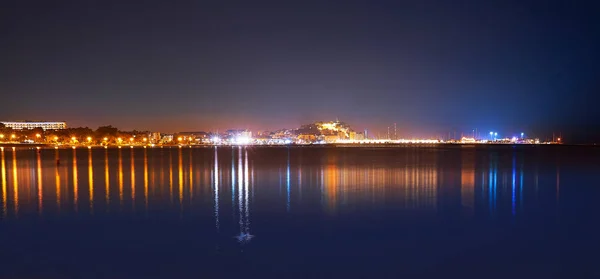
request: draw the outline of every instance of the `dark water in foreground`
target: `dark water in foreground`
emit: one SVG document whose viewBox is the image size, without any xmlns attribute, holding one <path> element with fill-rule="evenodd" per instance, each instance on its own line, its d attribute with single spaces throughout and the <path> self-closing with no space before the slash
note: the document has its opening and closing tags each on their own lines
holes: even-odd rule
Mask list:
<svg viewBox="0 0 600 279">
<path fill-rule="evenodd" d="M 97 149 L 4 150 L 1 154 L 0 278 L 291 278 L 476 278 L 600 278 L 599 245 L 600 150 L 592 147 L 544 146 L 453 147 L 432 148 L 228 147 L 211 148 Z"/>
</svg>

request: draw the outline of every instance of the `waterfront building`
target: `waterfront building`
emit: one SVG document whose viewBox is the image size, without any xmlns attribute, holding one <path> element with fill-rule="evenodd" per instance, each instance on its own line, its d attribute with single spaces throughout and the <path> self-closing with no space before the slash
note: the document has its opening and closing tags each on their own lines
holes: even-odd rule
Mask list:
<svg viewBox="0 0 600 279">
<path fill-rule="evenodd" d="M 211 140 L 210 134 L 207 132 L 201 131 L 198 131 L 194 132 L 181 132 L 177 133 L 177 137 L 182 137 L 182 141 L 188 143 L 194 142 L 198 144 L 201 143 L 210 143 L 210 138 Z"/>
<path fill-rule="evenodd" d="M 297 140 L 303 143 L 312 143 L 316 141 L 317 139 L 317 137 L 313 134 L 301 134 L 297 136 Z"/>
<path fill-rule="evenodd" d="M 164 143 L 168 143 L 173 142 L 174 138 L 174 135 L 172 134 L 164 134 L 166 135 L 162 135 L 162 140 L 160 140 Z"/>
<path fill-rule="evenodd" d="M 15 130 L 42 128 L 44 130 L 59 130 L 67 128 L 66 122 L 58 122 L 36 121 L 17 121 L 13 122 L 5 121 L 0 121 L 0 123 L 4 124 L 7 128 L 11 128 Z"/>
<path fill-rule="evenodd" d="M 356 132 L 358 133 L 355 133 L 354 140 L 361 141 L 361 140 L 365 140 L 365 136 L 364 133 L 360 132 Z"/>
<path fill-rule="evenodd" d="M 157 132 L 151 132 L 149 138 L 151 143 L 156 143 L 160 141 L 161 139 L 161 133 Z"/>
<path fill-rule="evenodd" d="M 338 135 L 325 135 L 324 137 L 324 141 L 328 143 L 334 143 L 340 139 Z"/>
<path fill-rule="evenodd" d="M 294 135 L 294 131 L 292 130 L 286 129 L 282 129 L 274 132 L 271 136 L 272 139 L 288 139 L 293 137 Z"/>
<path fill-rule="evenodd" d="M 351 140 L 355 140 L 356 138 L 356 132 L 354 131 L 350 131 L 349 135 L 349 139 Z"/>
</svg>

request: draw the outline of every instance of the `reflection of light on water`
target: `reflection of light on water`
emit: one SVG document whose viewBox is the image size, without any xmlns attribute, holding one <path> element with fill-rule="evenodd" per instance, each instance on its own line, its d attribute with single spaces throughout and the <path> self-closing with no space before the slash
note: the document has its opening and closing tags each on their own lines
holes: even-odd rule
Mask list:
<svg viewBox="0 0 600 279">
<path fill-rule="evenodd" d="M 474 153 L 470 152 L 462 152 L 461 179 L 461 202 L 462 206 L 466 208 L 470 211 L 474 210 L 474 196 L 475 174 L 475 170 Z"/>
<path fill-rule="evenodd" d="M 330 210 L 335 210 L 337 206 L 337 196 L 339 191 L 338 187 L 337 180 L 339 176 L 337 166 L 333 164 L 329 164 L 324 168 L 323 175 L 325 176 L 324 187 L 326 197 L 325 201 L 326 201 Z"/>
<path fill-rule="evenodd" d="M 244 221 L 242 216 L 243 212 L 242 196 L 243 178 L 242 157 L 241 146 L 239 146 L 238 149 L 238 172 L 237 177 L 238 185 L 237 189 L 238 197 L 238 209 L 239 215 L 240 235 L 237 239 L 241 241 L 239 237 L 243 235 L 243 225 L 244 227 L 243 221 Z"/>
<path fill-rule="evenodd" d="M 130 160 L 131 168 L 131 191 L 132 209 L 135 210 L 136 189 L 135 185 L 136 183 L 135 170 L 134 150 L 132 147 L 131 152 Z"/>
<path fill-rule="evenodd" d="M 298 175 L 298 192 L 299 200 L 302 201 L 302 191 L 303 193 L 302 184 L 302 163 L 300 160 L 300 163 L 298 165 L 298 171 L 297 169 Z"/>
<path fill-rule="evenodd" d="M 248 168 L 247 152 L 244 153 L 245 158 L 244 160 L 246 165 L 247 166 L 243 167 L 242 158 L 242 147 L 238 147 L 239 149 L 238 156 L 238 182 L 239 180 L 238 189 L 238 203 L 239 219 L 240 233 L 236 238 L 240 243 L 244 244 L 249 242 L 254 236 L 250 232 L 249 197 L 247 174 Z"/>
<path fill-rule="evenodd" d="M 404 166 L 393 167 L 383 162 L 376 162 L 370 167 L 344 164 L 340 166 L 336 157 L 329 157 L 329 163 L 323 165 L 319 173 L 320 177 L 321 194 L 323 206 L 332 214 L 336 211 L 339 205 L 354 204 L 360 201 L 365 201 L 372 204 L 385 203 L 387 199 L 392 198 L 396 199 L 394 206 L 418 209 L 437 209 L 438 180 L 437 157 L 430 158 L 434 161 L 425 165 L 419 162 L 419 158 L 409 156 L 404 159 Z"/>
<path fill-rule="evenodd" d="M 232 152 L 231 173 L 231 191 L 232 197 L 231 195 L 232 202 L 232 206 L 233 206 L 235 198 L 235 188 L 236 184 L 235 173 L 235 153 L 233 150 L 233 146 L 232 148 Z"/>
<path fill-rule="evenodd" d="M 250 234 L 249 229 L 250 225 L 249 212 L 249 207 L 248 186 L 249 188 L 248 181 L 248 158 L 247 151 L 246 149 L 245 158 L 245 170 L 244 175 L 245 179 L 244 188 L 244 194 L 245 216 L 245 229 L 244 233 L 247 240 L 250 240 L 253 236 Z"/>
<path fill-rule="evenodd" d="M 489 175 L 488 179 L 489 183 L 488 184 L 488 191 L 489 195 L 488 198 L 489 206 L 489 210 L 492 215 L 495 213 L 496 209 L 497 198 L 498 190 L 497 185 L 498 187 L 498 159 L 493 153 L 490 159 Z M 506 180 L 503 181 L 506 183 Z"/>
<path fill-rule="evenodd" d="M 254 199 L 254 187 L 255 183 L 254 176 L 254 167 L 252 167 L 254 166 L 250 167 L 251 177 L 251 185 L 250 183 L 251 190 L 250 188 L 251 192 L 251 197 L 253 201 Z"/>
<path fill-rule="evenodd" d="M 157 174 L 157 172 L 156 168 L 152 168 L 151 172 L 150 185 L 152 188 L 153 194 L 157 193 L 156 192 L 156 176 L 158 176 L 159 182 L 162 186 L 163 185 L 167 183 L 164 183 L 164 176 L 165 172 L 164 167 L 164 151 L 160 149 L 160 160 L 159 158 L 160 166 L 160 171 L 157 171 L 161 174 Z M 154 164 L 156 161 L 156 153 L 159 152 L 155 150 L 151 150 L 152 154 L 154 154 L 152 161 Z"/>
<path fill-rule="evenodd" d="M 14 206 L 15 216 L 18 216 L 19 204 L 19 196 L 17 172 L 16 149 L 15 151 L 13 148 L 13 192 Z"/>
<path fill-rule="evenodd" d="M 287 162 L 286 181 L 286 193 L 287 197 L 286 204 L 286 208 L 289 213 L 290 209 L 290 151 L 288 147 L 287 154 Z"/>
<path fill-rule="evenodd" d="M 164 150 L 161 149 L 160 154 L 160 170 L 159 181 L 161 185 L 165 185 L 165 179 L 164 158 Z M 153 169 L 151 172 L 152 176 L 151 177 L 151 184 L 154 195 L 156 192 L 156 171 Z M 152 151 L 153 154 L 156 154 L 156 151 Z M 153 162 L 157 161 L 153 158 Z"/>
<path fill-rule="evenodd" d="M 148 164 L 147 151 L 148 150 L 144 149 L 144 194 L 145 208 L 147 211 L 148 207 Z"/>
<path fill-rule="evenodd" d="M 107 211 L 109 209 L 110 197 L 110 184 L 109 169 L 108 154 L 108 150 L 105 149 L 105 159 L 104 157 L 105 163 L 105 199 Z"/>
<path fill-rule="evenodd" d="M 122 206 L 123 202 L 124 195 L 123 192 L 124 185 L 123 178 L 123 174 L 122 157 L 122 153 L 121 149 L 118 149 L 118 174 L 119 198 L 120 206 Z"/>
<path fill-rule="evenodd" d="M 246 192 L 246 196 L 247 198 L 249 183 L 248 160 L 248 152 L 246 148 L 245 151 L 245 157 L 244 174 L 244 182 L 247 186 L 245 190 Z M 246 199 L 246 203 L 247 201 L 249 199 Z"/>
<path fill-rule="evenodd" d="M 325 190 L 324 175 L 324 170 L 325 169 L 321 168 L 319 174 L 319 183 L 318 183 L 320 186 L 320 193 L 323 193 L 319 196 L 321 196 L 320 202 L 322 206 L 325 202 L 325 195 L 323 194 Z"/>
<path fill-rule="evenodd" d="M 189 152 L 189 179 L 188 190 L 190 197 L 189 196 L 190 204 L 193 198 L 193 168 L 192 153 L 192 149 L 190 149 Z"/>
<path fill-rule="evenodd" d="M 57 165 L 55 169 L 55 175 L 56 195 L 56 202 L 58 210 L 59 211 L 60 211 L 61 205 L 61 182 L 59 168 L 57 163 Z M 56 153 L 56 157 L 58 163 L 59 161 L 59 152 L 57 148 Z"/>
<path fill-rule="evenodd" d="M 93 170 L 92 151 L 90 148 L 88 151 L 88 179 L 89 193 L 89 197 L 90 209 L 92 213 L 93 211 L 93 203 L 94 187 Z"/>
<path fill-rule="evenodd" d="M 511 186 L 512 190 L 511 195 L 511 201 L 512 215 L 514 216 L 516 213 L 516 155 L 514 151 L 513 150 L 512 170 L 512 182 Z"/>
<path fill-rule="evenodd" d="M 173 203 L 173 172 L 172 155 L 171 150 L 169 150 L 169 192 L 170 202 Z"/>
<path fill-rule="evenodd" d="M 77 149 L 73 148 L 73 189 L 74 195 L 73 199 L 75 211 L 76 213 L 78 210 L 78 172 L 77 165 L 76 150 Z"/>
<path fill-rule="evenodd" d="M 523 181 L 524 177 L 523 170 L 523 160 L 521 160 L 520 171 L 520 175 L 519 192 L 519 196 L 520 208 L 522 211 L 524 197 L 523 194 Z"/>
<path fill-rule="evenodd" d="M 184 162 L 181 155 L 177 161 L 169 160 L 170 170 L 165 164 L 169 155 L 155 149 L 134 149 L 128 163 L 123 150 L 109 149 L 104 151 L 104 165 L 93 148 L 77 162 L 77 154 L 86 150 L 56 149 L 56 154 L 62 151 L 64 159 L 56 167 L 54 178 L 44 162 L 52 164 L 52 151 L 46 150 L 35 154 L 18 149 L 20 157 L 2 152 L 1 163 L 2 208 L 4 216 L 12 216 L 13 205 L 20 216 L 37 208 L 39 214 L 47 215 L 55 210 L 73 213 L 72 201 L 78 211 L 78 185 L 89 189 L 89 211 L 97 215 L 105 205 L 101 200 L 102 188 L 105 188 L 106 210 L 113 206 L 117 197 L 112 182 L 117 182 L 122 203 L 129 209 L 128 202 L 124 197 L 124 174 L 123 164 L 131 164 L 131 176 L 125 183 L 131 183 L 131 199 L 135 203 L 137 174 L 143 174 L 143 201 L 147 213 L 150 199 L 162 210 L 179 211 L 175 203 L 169 204 L 167 190 L 178 191 L 180 206 L 186 198 L 185 193 L 189 191 L 190 204 L 181 210 L 191 211 L 202 210 L 202 204 L 213 202 L 214 224 L 217 232 L 232 229 L 225 238 L 235 235 L 241 243 L 250 239 L 250 206 L 254 206 L 254 169 L 256 168 L 256 183 L 261 183 L 259 195 L 263 202 L 274 201 L 273 208 L 284 213 L 283 202 L 290 213 L 292 197 L 296 211 L 308 209 L 313 202 L 327 213 L 337 212 L 343 216 L 351 211 L 388 208 L 417 210 L 460 209 L 465 213 L 488 214 L 488 205 L 495 218 L 527 213 L 522 202 L 526 198 L 534 205 L 538 197 L 550 199 L 550 206 L 560 201 L 560 161 L 555 165 L 540 164 L 539 174 L 534 161 L 517 152 L 513 154 L 493 152 L 462 152 L 448 159 L 420 152 L 399 152 L 392 157 L 365 154 L 364 158 L 350 152 L 331 152 L 323 156 L 308 157 L 301 151 L 280 149 L 274 153 L 279 155 L 272 160 L 257 157 L 255 166 L 248 156 L 264 152 L 251 147 L 220 147 L 210 149 L 196 149 L 188 153 L 190 161 Z M 78 163 L 83 163 L 83 181 L 79 184 Z M 540 196 L 534 197 L 534 181 L 537 190 L 539 178 Z M 56 207 L 52 202 L 53 187 L 56 186 Z M 143 156 L 143 171 L 136 168 Z M 235 201 L 229 206 L 230 188 Z M 229 226 L 220 226 L 223 215 Z M 82 210 L 87 211 L 85 192 Z M 177 156 L 176 149 L 163 150 Z M 157 178 L 156 186 L 152 182 L 154 172 Z M 139 210 L 141 205 L 138 201 L 133 210 Z M 233 157 L 230 171 L 228 155 Z M 531 167 L 530 177 L 523 172 Z M 222 208 L 220 198 L 222 193 L 225 199 Z M 61 205 L 64 196 L 67 211 Z M 556 198 L 550 197 L 555 187 Z M 154 186 L 153 193 L 149 193 L 149 186 Z M 543 171 L 550 167 L 550 175 Z M 189 180 L 190 189 L 184 189 Z M 197 206 L 190 206 L 193 199 Z M 95 186 L 94 177 L 100 184 Z M 172 182 L 168 185 L 168 174 Z M 220 168 L 219 162 L 226 167 Z"/>
<path fill-rule="evenodd" d="M 38 150 L 37 155 L 37 175 L 38 201 L 38 213 L 41 215 L 43 207 L 43 192 L 42 177 L 41 156 L 40 152 Z"/>
<path fill-rule="evenodd" d="M 183 149 L 179 148 L 178 159 L 178 174 L 179 194 L 179 199 L 180 207 L 182 210 L 183 192 L 183 169 L 182 154 L 182 150 Z"/>
<path fill-rule="evenodd" d="M 493 173 L 494 177 L 493 182 L 493 206 L 494 212 L 496 209 L 497 197 L 498 189 L 497 191 L 498 179 L 498 162 L 496 159 L 494 166 Z"/>
<path fill-rule="evenodd" d="M 488 196 L 488 200 L 490 213 L 493 212 L 493 190 L 494 186 L 493 181 L 493 173 L 494 167 L 493 160 L 491 157 L 490 159 L 489 173 L 488 180 L 489 180 L 488 187 L 488 192 L 489 192 Z"/>
<path fill-rule="evenodd" d="M 0 152 L 1 160 L 1 169 L 2 189 L 2 193 L 3 211 L 3 215 L 5 219 L 7 216 L 7 188 L 6 171 L 6 167 L 4 150 L 3 148 Z"/>
<path fill-rule="evenodd" d="M 214 148 L 215 149 L 214 154 L 214 163 L 213 184 L 214 206 L 215 221 L 215 225 L 218 233 L 220 227 L 219 220 L 219 181 L 220 175 L 219 177 L 218 157 L 218 153 L 216 145 Z"/>
</svg>

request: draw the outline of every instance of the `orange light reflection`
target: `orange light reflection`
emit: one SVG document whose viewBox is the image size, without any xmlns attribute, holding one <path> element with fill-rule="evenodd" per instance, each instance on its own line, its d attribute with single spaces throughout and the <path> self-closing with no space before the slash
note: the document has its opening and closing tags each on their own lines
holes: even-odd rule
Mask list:
<svg viewBox="0 0 600 279">
<path fill-rule="evenodd" d="M 40 152 L 37 152 L 37 178 L 38 198 L 38 213 L 41 215 L 43 207 L 43 196 L 42 175 L 41 156 Z"/>
<path fill-rule="evenodd" d="M 17 171 L 16 150 L 13 150 L 13 192 L 14 206 L 15 216 L 18 216 L 19 204 L 19 195 Z"/>
<path fill-rule="evenodd" d="M 3 148 L 0 152 L 1 160 L 1 169 L 2 189 L 2 195 L 3 213 L 3 217 L 6 218 L 7 216 L 7 188 L 6 171 L 6 167 L 4 150 Z"/>
<path fill-rule="evenodd" d="M 92 151 L 90 148 L 88 151 L 88 176 L 89 196 L 89 201 L 90 211 L 93 212 L 93 203 L 94 187 L 93 170 L 93 166 Z"/>
<path fill-rule="evenodd" d="M 73 197 L 75 212 L 79 211 L 78 210 L 78 171 L 77 166 L 76 149 L 73 149 L 73 187 L 74 197 Z"/>
</svg>

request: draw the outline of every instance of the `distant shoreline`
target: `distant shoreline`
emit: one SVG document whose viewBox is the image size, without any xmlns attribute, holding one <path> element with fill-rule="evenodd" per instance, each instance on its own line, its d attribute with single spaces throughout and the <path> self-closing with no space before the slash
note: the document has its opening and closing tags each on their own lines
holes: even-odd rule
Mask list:
<svg viewBox="0 0 600 279">
<path fill-rule="evenodd" d="M 106 146 L 97 145 L 89 146 L 78 146 L 64 145 L 58 146 L 50 144 L 30 144 L 8 143 L 0 143 L 0 148 L 5 149 L 91 149 L 139 149 L 186 148 L 201 148 L 224 147 L 234 147 L 269 148 L 296 147 L 314 148 L 323 147 L 352 148 L 422 148 L 445 147 L 464 147 L 468 148 L 491 147 L 534 147 L 559 146 L 595 147 L 597 144 L 482 144 L 460 143 L 446 143 L 424 144 L 395 144 L 391 143 L 381 144 L 341 144 L 337 143 L 325 144 L 308 144 L 304 145 L 300 144 L 278 145 L 212 145 L 208 144 L 202 145 L 162 145 L 158 146 L 138 145 L 126 145 L 118 146 L 114 145 Z"/>
</svg>

